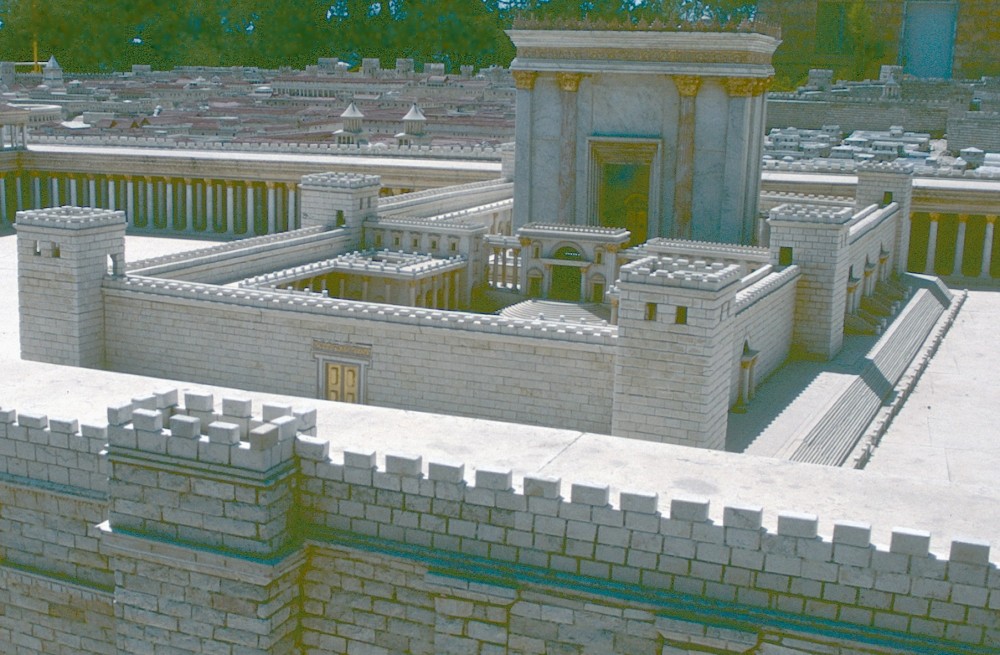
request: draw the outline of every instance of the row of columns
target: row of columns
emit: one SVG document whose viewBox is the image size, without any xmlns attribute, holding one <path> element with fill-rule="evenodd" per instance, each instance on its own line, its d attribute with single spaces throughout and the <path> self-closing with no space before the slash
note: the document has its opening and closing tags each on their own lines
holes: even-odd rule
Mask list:
<svg viewBox="0 0 1000 655">
<path fill-rule="evenodd" d="M 986 222 L 985 232 L 981 246 L 982 250 L 981 266 L 978 277 L 983 278 L 990 278 L 993 252 L 994 228 L 997 215 L 985 215 Z M 935 264 L 938 246 L 938 233 L 939 223 L 946 217 L 939 213 L 930 213 L 929 218 L 929 228 L 924 273 L 934 275 L 935 271 Z M 955 276 L 963 276 L 962 266 L 965 255 L 967 223 L 970 217 L 966 214 L 957 215 L 958 226 L 952 270 L 948 274 Z"/>
<path fill-rule="evenodd" d="M 23 123 L 9 123 L 0 124 L 0 149 L 25 149 L 27 146 L 27 122 Z"/>
<path fill-rule="evenodd" d="M 492 287 L 499 289 L 507 289 L 508 271 L 508 259 L 511 259 L 513 286 L 517 290 L 519 283 L 519 268 L 521 256 L 521 248 L 506 248 L 495 245 L 492 249 Z"/>
<path fill-rule="evenodd" d="M 372 302 L 380 290 L 383 302 L 394 304 L 407 304 L 414 307 L 448 310 L 460 308 L 461 270 L 454 270 L 418 279 L 404 280 L 383 276 L 360 276 L 360 300 L 364 302 Z M 307 290 L 344 299 L 350 299 L 347 286 L 348 275 L 333 273 L 297 281 L 290 286 L 300 290 Z M 400 291 L 405 294 L 406 298 L 399 298 Z"/>
<path fill-rule="evenodd" d="M 300 226 L 297 183 L 184 178 L 153 176 L 72 174 L 29 171 L 0 177 L 0 221 L 13 222 L 15 212 L 26 209 L 68 205 L 124 210 L 130 227 L 181 232 L 209 232 L 236 236 L 270 234 L 296 229 Z"/>
</svg>

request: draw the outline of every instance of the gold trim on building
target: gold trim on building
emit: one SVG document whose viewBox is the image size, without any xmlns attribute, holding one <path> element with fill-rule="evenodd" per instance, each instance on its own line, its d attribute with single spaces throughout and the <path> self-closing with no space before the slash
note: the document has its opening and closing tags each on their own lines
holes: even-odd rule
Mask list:
<svg viewBox="0 0 1000 655">
<path fill-rule="evenodd" d="M 701 84 L 702 78 L 697 76 L 681 75 L 674 75 L 672 79 L 679 93 L 683 97 L 692 97 L 696 96 Z"/>
<path fill-rule="evenodd" d="M 729 96 L 734 97 L 751 97 L 759 94 L 758 88 L 759 84 L 758 78 L 736 77 L 728 77 L 724 79 L 724 85 Z"/>
<path fill-rule="evenodd" d="M 561 72 L 557 74 L 557 82 L 560 89 L 567 92 L 577 92 L 581 81 L 585 76 L 584 74 L 572 72 Z"/>
<path fill-rule="evenodd" d="M 512 75 L 517 89 L 526 90 L 533 90 L 538 73 L 536 71 L 520 70 L 513 70 Z"/>
<path fill-rule="evenodd" d="M 518 57 L 529 59 L 544 59 L 657 62 L 743 64 L 771 65 L 771 54 L 762 52 L 659 49 L 613 48 L 566 48 L 532 47 L 518 47 Z"/>
</svg>

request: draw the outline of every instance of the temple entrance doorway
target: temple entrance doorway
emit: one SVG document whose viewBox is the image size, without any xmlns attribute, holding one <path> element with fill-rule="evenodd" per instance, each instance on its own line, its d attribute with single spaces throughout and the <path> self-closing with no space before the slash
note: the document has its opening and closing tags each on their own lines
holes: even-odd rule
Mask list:
<svg viewBox="0 0 1000 655">
<path fill-rule="evenodd" d="M 581 298 L 581 268 L 573 265 L 553 265 L 550 289 L 548 295 L 550 299 L 571 302 L 579 302 Z M 583 259 L 579 251 L 570 246 L 565 246 L 554 252 L 554 259 L 573 261 L 579 261 Z"/>
</svg>

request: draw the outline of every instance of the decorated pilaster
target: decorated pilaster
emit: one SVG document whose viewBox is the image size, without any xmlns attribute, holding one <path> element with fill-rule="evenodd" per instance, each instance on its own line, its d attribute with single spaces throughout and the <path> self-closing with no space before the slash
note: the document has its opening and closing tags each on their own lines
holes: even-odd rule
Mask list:
<svg viewBox="0 0 1000 655">
<path fill-rule="evenodd" d="M 622 267 L 620 272 L 618 319 L 619 346 L 615 361 L 612 435 L 715 449 L 725 449 L 730 386 L 734 364 L 732 307 L 740 278 L 739 266 L 651 256 Z"/>
<path fill-rule="evenodd" d="M 691 230 L 694 174 L 695 120 L 696 99 L 701 83 L 701 78 L 688 75 L 673 76 L 673 80 L 680 98 L 678 119 L 677 148 L 675 163 L 673 235 L 677 238 L 691 238 Z"/>
<path fill-rule="evenodd" d="M 514 169 L 522 171 L 521 176 L 514 176 L 514 193 L 513 224 L 515 228 L 531 222 L 532 190 L 530 175 L 532 168 L 533 94 L 537 75 L 535 71 L 514 69 L 512 73 L 516 88 L 516 97 L 515 114 L 518 118 L 515 124 L 515 141 L 518 145 L 514 153 L 515 164 Z"/>
<path fill-rule="evenodd" d="M 124 212 L 76 207 L 60 207 L 19 212 L 16 218 L 18 249 L 18 276 L 21 353 L 24 359 L 76 366 L 101 367 L 105 360 L 104 309 L 101 287 L 103 278 L 110 273 L 109 259 L 116 274 L 122 274 L 124 265 L 124 241 L 126 222 Z"/>
<path fill-rule="evenodd" d="M 577 124 L 577 97 L 583 74 L 574 72 L 559 72 L 556 77 L 560 93 L 561 107 L 560 149 L 559 186 L 559 211 L 558 222 L 566 224 L 576 224 L 575 198 L 576 194 Z"/>
</svg>

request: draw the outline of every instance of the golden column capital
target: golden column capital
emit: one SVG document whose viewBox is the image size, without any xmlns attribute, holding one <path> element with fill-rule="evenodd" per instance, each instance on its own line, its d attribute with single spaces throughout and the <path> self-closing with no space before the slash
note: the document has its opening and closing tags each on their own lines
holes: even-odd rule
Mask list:
<svg viewBox="0 0 1000 655">
<path fill-rule="evenodd" d="M 929 214 L 929 218 L 931 222 L 937 222 L 941 219 L 941 214 L 936 212 L 930 212 Z"/>
<path fill-rule="evenodd" d="M 957 214 L 958 222 L 963 224 L 967 223 L 969 216 L 966 214 Z"/>
<path fill-rule="evenodd" d="M 267 181 L 266 180 L 265 185 L 267 189 L 274 189 L 276 185 L 276 183 L 272 181 Z"/>
<path fill-rule="evenodd" d="M 612 254 L 616 254 L 619 250 L 619 244 L 608 244 L 604 246 L 606 252 Z"/>
<path fill-rule="evenodd" d="M 521 246 L 525 248 L 529 247 L 530 246 L 532 242 L 530 238 L 526 237 L 519 237 L 519 241 Z"/>
<path fill-rule="evenodd" d="M 724 79 L 724 85 L 729 96 L 734 97 L 749 97 L 757 95 L 758 78 L 736 77 L 728 77 Z"/>
<path fill-rule="evenodd" d="M 134 177 L 130 174 L 125 174 L 121 177 L 127 182 L 132 182 L 133 178 Z"/>
<path fill-rule="evenodd" d="M 772 77 L 768 77 L 766 78 L 755 78 L 754 83 L 753 94 L 754 96 L 766 93 L 772 85 L 774 78 Z"/>
<path fill-rule="evenodd" d="M 511 72 L 515 82 L 515 86 L 517 89 L 528 90 L 533 90 L 538 73 L 536 71 L 520 70 L 515 70 Z"/>
<path fill-rule="evenodd" d="M 683 97 L 692 97 L 696 96 L 700 87 L 702 80 L 700 76 L 678 75 L 674 75 L 672 79 L 679 93 Z"/>
<path fill-rule="evenodd" d="M 560 89 L 567 92 L 577 92 L 581 81 L 585 75 L 581 73 L 571 72 L 561 72 L 557 74 L 557 82 Z"/>
<path fill-rule="evenodd" d="M 997 216 L 995 215 L 986 215 L 985 217 L 987 224 L 992 225 L 996 222 Z"/>
</svg>

